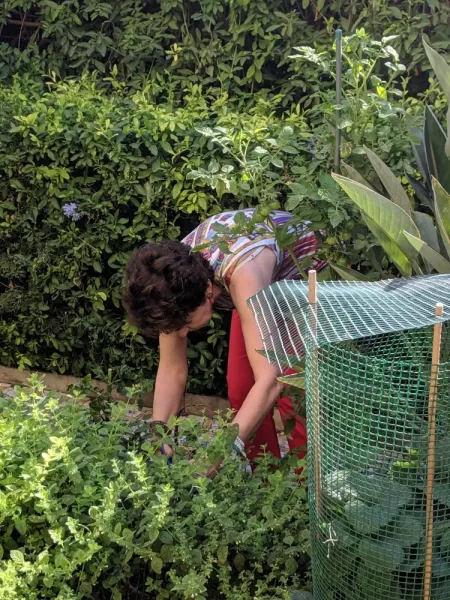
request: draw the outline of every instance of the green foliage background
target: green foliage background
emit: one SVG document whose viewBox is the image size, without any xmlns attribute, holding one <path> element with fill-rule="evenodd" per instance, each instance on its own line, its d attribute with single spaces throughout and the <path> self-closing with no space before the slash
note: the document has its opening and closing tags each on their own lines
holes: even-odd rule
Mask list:
<svg viewBox="0 0 450 600">
<path fill-rule="evenodd" d="M 415 174 L 411 165 L 407 128 L 421 112 L 424 98 L 438 110 L 442 99 L 428 80 L 427 64 L 420 38 L 425 33 L 437 50 L 448 50 L 449 8 L 447 2 L 325 2 L 262 0 L 206 0 L 201 2 L 134 0 L 99 2 L 92 0 L 5 0 L 0 7 L 0 302 L 1 363 L 83 375 L 89 372 L 103 379 L 111 366 L 118 382 L 152 380 L 157 366 L 156 348 L 125 325 L 119 301 L 123 267 L 130 252 L 145 241 L 184 235 L 203 217 L 218 211 L 274 199 L 265 193 L 268 187 L 283 205 L 328 230 L 323 255 L 381 273 L 390 268 L 361 223 L 355 208 L 329 179 L 334 133 L 328 121 L 333 114 L 332 37 L 337 25 L 350 34 L 363 25 L 367 34 L 353 46 L 354 68 L 350 68 L 349 82 L 365 69 L 371 41 L 386 35 L 399 35 L 389 41 L 404 67 L 390 78 L 380 43 L 374 72 L 385 85 L 376 82 L 350 97 L 349 118 L 343 125 L 345 158 L 361 170 L 360 144 L 375 148 L 398 174 Z M 226 342 L 226 320 L 217 314 L 209 331 L 193 339 L 189 350 L 191 390 L 222 390 Z M 311 45 L 328 60 L 320 65 L 292 58 L 296 46 Z M 219 127 L 234 152 L 226 152 L 204 130 Z M 82 219 L 75 222 L 64 216 L 63 205 L 76 202 Z"/>
</svg>

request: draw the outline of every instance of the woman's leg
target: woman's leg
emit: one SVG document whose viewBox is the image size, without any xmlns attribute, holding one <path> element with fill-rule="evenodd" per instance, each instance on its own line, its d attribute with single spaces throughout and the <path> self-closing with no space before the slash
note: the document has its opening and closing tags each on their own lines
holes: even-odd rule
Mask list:
<svg viewBox="0 0 450 600">
<path fill-rule="evenodd" d="M 228 389 L 228 395 L 231 407 L 237 411 L 241 407 L 254 383 L 254 375 L 249 360 L 248 360 L 242 328 L 239 316 L 235 309 L 232 315 L 230 337 L 227 375 Z M 280 451 L 276 429 L 272 410 L 265 418 L 256 432 L 247 448 L 247 456 L 251 460 L 258 455 L 261 446 L 266 446 L 266 449 L 277 457 L 280 457 Z"/>
</svg>

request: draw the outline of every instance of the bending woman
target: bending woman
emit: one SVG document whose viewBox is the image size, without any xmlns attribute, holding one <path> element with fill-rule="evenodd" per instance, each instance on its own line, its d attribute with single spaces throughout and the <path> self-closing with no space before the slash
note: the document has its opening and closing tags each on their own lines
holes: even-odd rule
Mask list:
<svg viewBox="0 0 450 600">
<path fill-rule="evenodd" d="M 262 446 L 279 458 L 280 450 L 272 411 L 277 401 L 281 417 L 285 421 L 295 413 L 290 398 L 279 398 L 283 386 L 277 380 L 278 370 L 256 351 L 262 346 L 256 323 L 246 302 L 249 298 L 275 281 L 300 278 L 300 273 L 289 252 L 281 251 L 270 227 L 264 224 L 258 225 L 258 232 L 251 235 L 230 236 L 227 241 L 229 252 L 225 253 L 218 246 L 215 224 L 220 224 L 221 232 L 234 226 L 236 212 L 244 213 L 249 221 L 253 215 L 253 208 L 242 211 L 226 212 L 207 219 L 181 242 L 167 241 L 145 245 L 133 254 L 128 264 L 123 302 L 130 320 L 147 336 L 159 337 L 160 359 L 155 386 L 153 409 L 153 420 L 165 423 L 178 411 L 184 395 L 188 372 L 187 353 L 187 337 L 190 332 L 206 326 L 211 319 L 214 307 L 233 310 L 230 337 L 227 376 L 229 402 L 235 413 L 233 423 L 238 425 L 239 435 L 236 444 L 241 450 L 245 446 L 250 460 L 258 454 Z M 301 229 L 293 250 L 299 262 L 315 254 L 317 247 L 316 237 L 304 225 Z M 306 445 L 306 429 L 303 421 L 298 415 L 289 442 L 291 450 Z M 276 226 L 287 224 L 293 218 L 288 212 L 274 211 L 269 215 Z M 325 263 L 313 258 L 312 267 L 319 270 Z M 193 252 L 198 245 L 204 248 L 206 243 L 208 248 Z"/>
</svg>

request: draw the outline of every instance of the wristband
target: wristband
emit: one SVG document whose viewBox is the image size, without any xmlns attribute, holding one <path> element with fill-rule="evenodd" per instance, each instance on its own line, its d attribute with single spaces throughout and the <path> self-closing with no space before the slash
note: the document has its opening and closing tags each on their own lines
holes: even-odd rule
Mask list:
<svg viewBox="0 0 450 600">
<path fill-rule="evenodd" d="M 239 454 L 245 457 L 246 457 L 245 450 L 245 444 L 241 438 L 237 437 L 233 443 L 233 449 Z"/>
<path fill-rule="evenodd" d="M 164 434 L 168 436 L 170 433 L 170 429 L 165 422 L 161 421 L 152 421 L 150 424 L 150 428 L 156 435 L 157 431 L 156 430 L 156 426 L 160 426 L 163 428 Z"/>
</svg>

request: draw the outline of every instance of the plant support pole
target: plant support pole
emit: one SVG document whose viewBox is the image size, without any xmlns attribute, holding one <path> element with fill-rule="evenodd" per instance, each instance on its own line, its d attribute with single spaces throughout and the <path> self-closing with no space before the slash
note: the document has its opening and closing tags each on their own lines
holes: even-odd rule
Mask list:
<svg viewBox="0 0 450 600">
<path fill-rule="evenodd" d="M 319 519 L 322 512 L 322 502 L 320 456 L 320 399 L 318 381 L 318 361 L 317 338 L 317 272 L 311 269 L 308 273 L 309 293 L 310 315 L 310 325 L 311 333 L 313 338 L 312 343 L 313 346 L 310 357 L 310 388 L 312 412 L 314 467 L 314 481 L 315 497 L 317 516 Z"/>
<path fill-rule="evenodd" d="M 341 157 L 341 132 L 340 128 L 341 114 L 342 90 L 342 30 L 337 28 L 336 33 L 336 102 L 337 106 L 336 111 L 336 121 L 335 144 L 335 150 L 334 169 L 335 173 L 340 173 Z"/>
<path fill-rule="evenodd" d="M 434 325 L 432 353 L 432 360 L 430 378 L 428 409 L 428 445 L 427 472 L 426 515 L 426 551 L 424 581 L 424 600 L 432 600 L 431 592 L 432 570 L 433 534 L 433 490 L 435 471 L 436 421 L 438 388 L 439 366 L 441 349 L 442 327 L 442 322 Z M 435 313 L 437 317 L 443 316 L 443 304 L 437 303 Z"/>
</svg>

